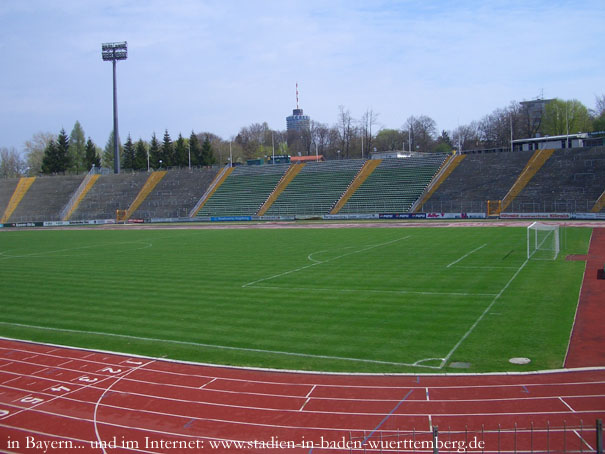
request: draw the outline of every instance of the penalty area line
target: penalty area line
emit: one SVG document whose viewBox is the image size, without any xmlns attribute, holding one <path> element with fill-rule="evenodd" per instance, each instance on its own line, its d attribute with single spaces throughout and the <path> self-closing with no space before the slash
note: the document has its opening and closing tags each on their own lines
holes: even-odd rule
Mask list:
<svg viewBox="0 0 605 454">
<path fill-rule="evenodd" d="M 412 367 L 419 367 L 431 369 L 438 369 L 441 367 L 418 364 L 380 360 L 323 355 L 318 355 L 305 353 L 260 349 L 245 347 L 238 347 L 176 340 L 134 336 L 130 335 L 70 329 L 47 327 L 5 322 L 0 322 L 0 325 L 11 326 L 49 331 L 93 335 L 135 340 L 140 341 L 165 343 L 215 349 L 223 350 L 248 352 L 308 358 L 345 361 L 352 362 L 376 364 Z"/>
<path fill-rule="evenodd" d="M 446 268 L 449 268 L 457 263 L 461 261 L 475 252 L 487 246 L 487 244 L 484 244 L 471 251 L 459 258 L 453 262 L 447 265 Z"/>
<path fill-rule="evenodd" d="M 522 270 L 528 263 L 529 259 L 526 259 L 500 291 L 494 298 L 484 311 L 462 337 L 455 345 L 446 356 L 440 364 L 439 368 L 443 368 L 447 363 L 453 354 L 466 339 L 474 330 L 476 327 L 482 320 L 512 283 Z"/>
</svg>

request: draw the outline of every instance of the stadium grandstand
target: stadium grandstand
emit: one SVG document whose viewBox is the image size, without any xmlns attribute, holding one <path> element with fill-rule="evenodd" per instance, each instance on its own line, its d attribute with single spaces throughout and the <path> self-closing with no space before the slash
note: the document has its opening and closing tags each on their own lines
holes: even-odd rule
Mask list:
<svg viewBox="0 0 605 454">
<path fill-rule="evenodd" d="M 535 147 L 530 150 L 497 149 L 468 151 L 462 154 L 414 153 L 395 158 L 311 161 L 256 165 L 241 165 L 233 168 L 173 169 L 157 172 L 12 178 L 0 180 L 0 211 L 3 223 L 110 220 L 230 220 L 234 217 L 259 217 L 292 219 L 297 216 L 350 216 L 417 213 L 468 213 L 491 215 L 503 213 L 602 213 L 605 206 L 605 146 L 550 149 Z M 497 209 L 490 212 L 489 203 L 497 203 Z"/>
</svg>

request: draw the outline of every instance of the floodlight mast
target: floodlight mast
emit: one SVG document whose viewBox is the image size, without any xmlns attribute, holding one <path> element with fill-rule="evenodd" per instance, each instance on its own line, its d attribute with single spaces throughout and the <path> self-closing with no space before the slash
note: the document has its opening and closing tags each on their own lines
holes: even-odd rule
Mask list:
<svg viewBox="0 0 605 454">
<path fill-rule="evenodd" d="M 123 60 L 127 59 L 127 41 L 122 42 L 104 43 L 102 45 L 102 57 L 103 61 L 112 61 L 113 71 L 113 112 L 114 134 L 114 173 L 119 174 L 120 170 L 119 144 L 118 121 L 117 98 L 116 60 Z"/>
</svg>

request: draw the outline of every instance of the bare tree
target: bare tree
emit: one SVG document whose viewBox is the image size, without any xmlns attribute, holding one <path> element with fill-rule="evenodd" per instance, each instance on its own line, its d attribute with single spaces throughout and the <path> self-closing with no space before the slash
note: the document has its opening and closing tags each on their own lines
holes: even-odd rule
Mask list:
<svg viewBox="0 0 605 454">
<path fill-rule="evenodd" d="M 403 132 L 408 132 L 410 137 L 407 139 L 411 141 L 411 147 L 412 151 L 432 151 L 437 135 L 437 131 L 436 122 L 431 118 L 424 115 L 417 117 L 411 116 L 406 121 L 403 128 Z"/>
<path fill-rule="evenodd" d="M 344 157 L 348 159 L 350 156 L 350 151 L 353 132 L 353 128 L 352 124 L 353 120 L 348 109 L 345 110 L 344 106 L 340 105 L 337 124 L 337 128 L 339 136 L 340 146 L 340 150 Z"/>
<path fill-rule="evenodd" d="M 360 121 L 361 135 L 363 139 L 362 144 L 361 157 L 368 156 L 372 149 L 374 137 L 373 134 L 373 127 L 377 124 L 378 114 L 371 109 L 367 109 L 362 116 Z"/>
<path fill-rule="evenodd" d="M 21 176 L 24 172 L 25 164 L 22 158 L 15 148 L 11 147 L 11 148 L 2 147 L 0 150 L 0 177 L 5 178 L 9 178 Z"/>
<path fill-rule="evenodd" d="M 35 175 L 41 173 L 42 163 L 45 149 L 47 148 L 48 144 L 56 139 L 56 135 L 48 132 L 36 132 L 30 140 L 26 141 L 24 148 L 26 162 L 27 172 L 30 175 Z"/>
<path fill-rule="evenodd" d="M 481 143 L 480 140 L 479 125 L 477 122 L 473 122 L 468 125 L 459 126 L 452 132 L 451 136 L 454 147 L 460 151 L 479 148 Z"/>
<path fill-rule="evenodd" d="M 599 97 L 598 95 L 596 98 L 595 108 L 592 112 L 594 116 L 594 117 L 598 118 L 605 115 L 605 94 L 604 94 Z"/>
</svg>

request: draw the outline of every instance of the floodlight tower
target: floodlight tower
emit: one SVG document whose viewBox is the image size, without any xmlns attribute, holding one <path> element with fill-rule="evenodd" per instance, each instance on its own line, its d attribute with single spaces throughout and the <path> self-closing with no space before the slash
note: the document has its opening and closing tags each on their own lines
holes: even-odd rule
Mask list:
<svg viewBox="0 0 605 454">
<path fill-rule="evenodd" d="M 118 123 L 116 73 L 116 64 L 117 60 L 125 60 L 127 57 L 127 41 L 122 42 L 106 43 L 102 43 L 102 57 L 103 61 L 112 61 L 113 65 L 113 112 L 114 134 L 114 173 L 119 174 L 120 170 L 119 144 Z"/>
</svg>

